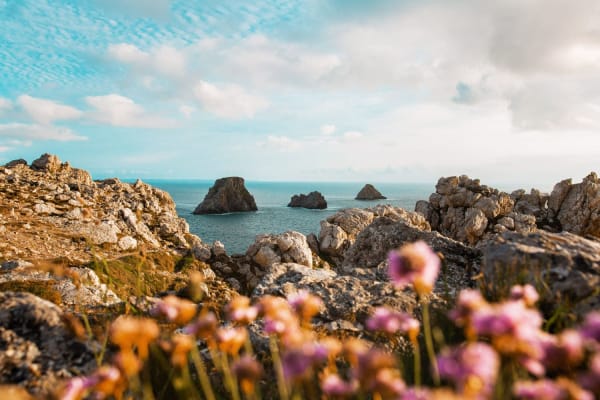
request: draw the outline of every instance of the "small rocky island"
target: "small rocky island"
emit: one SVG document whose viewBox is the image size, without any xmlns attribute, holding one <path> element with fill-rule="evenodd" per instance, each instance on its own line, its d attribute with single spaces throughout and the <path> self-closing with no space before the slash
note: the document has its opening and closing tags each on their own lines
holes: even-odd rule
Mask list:
<svg viewBox="0 0 600 400">
<path fill-rule="evenodd" d="M 324 197 L 321 193 L 317 191 L 312 191 L 308 195 L 302 194 L 292 196 L 291 200 L 288 205 L 288 207 L 302 208 L 313 209 L 327 209 L 327 203 Z"/>
<path fill-rule="evenodd" d="M 376 200 L 385 199 L 388 197 L 383 196 L 374 186 L 370 184 L 366 184 L 359 192 L 356 197 L 355 199 L 358 200 Z"/>
<path fill-rule="evenodd" d="M 203 201 L 194 210 L 193 214 L 219 214 L 233 212 L 240 212 L 257 211 L 257 207 L 254 198 L 245 187 L 243 178 L 239 177 L 228 177 L 217 179 L 214 184 L 209 190 Z"/>
</svg>

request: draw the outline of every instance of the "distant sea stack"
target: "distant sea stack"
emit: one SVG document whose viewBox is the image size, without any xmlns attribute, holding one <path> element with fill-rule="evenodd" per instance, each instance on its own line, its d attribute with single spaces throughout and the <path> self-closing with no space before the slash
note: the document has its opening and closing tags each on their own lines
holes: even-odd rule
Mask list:
<svg viewBox="0 0 600 400">
<path fill-rule="evenodd" d="M 303 194 L 297 195 L 292 196 L 290 203 L 289 202 L 288 207 L 298 207 L 310 209 L 327 209 L 327 203 L 325 199 L 321 193 L 317 191 L 313 191 L 307 195 Z"/>
<path fill-rule="evenodd" d="M 239 177 L 227 177 L 216 180 L 214 185 L 212 186 L 202 202 L 194 210 L 193 214 L 219 214 L 233 212 L 238 212 L 257 211 L 257 207 L 254 198 L 245 187 L 243 178 Z"/>
<path fill-rule="evenodd" d="M 357 195 L 355 199 L 358 200 L 376 200 L 385 199 L 388 197 L 383 196 L 374 186 L 370 184 L 366 184 L 360 191 Z"/>
</svg>

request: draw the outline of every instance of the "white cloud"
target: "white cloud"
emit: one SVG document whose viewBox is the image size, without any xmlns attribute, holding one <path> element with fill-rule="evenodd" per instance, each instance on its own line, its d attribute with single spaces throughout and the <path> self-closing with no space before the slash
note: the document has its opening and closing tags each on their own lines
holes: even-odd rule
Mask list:
<svg viewBox="0 0 600 400">
<path fill-rule="evenodd" d="M 289 152 L 297 150 L 302 147 L 302 143 L 289 137 L 285 136 L 277 136 L 271 135 L 267 137 L 266 142 L 259 143 L 260 146 L 262 146 L 278 150 L 284 152 Z"/>
<path fill-rule="evenodd" d="M 110 94 L 102 96 L 89 96 L 85 98 L 86 102 L 95 110 L 89 112 L 88 116 L 95 121 L 103 123 L 107 123 L 114 126 L 129 127 L 162 128 L 172 126 L 172 122 L 154 114 L 148 112 L 141 106 L 135 103 L 132 99 L 116 94 Z"/>
<path fill-rule="evenodd" d="M 187 65 L 186 57 L 183 51 L 179 50 L 174 47 L 165 45 L 157 47 L 149 52 L 142 51 L 135 45 L 126 43 L 112 44 L 108 48 L 108 53 L 109 57 L 133 67 L 136 73 L 155 75 L 172 79 L 181 79 L 185 77 Z"/>
<path fill-rule="evenodd" d="M 148 53 L 144 52 L 134 45 L 126 43 L 120 43 L 120 44 L 109 45 L 108 52 L 109 56 L 119 61 L 130 64 L 141 64 L 148 61 L 150 57 Z"/>
<path fill-rule="evenodd" d="M 50 100 L 32 97 L 28 95 L 20 95 L 17 100 L 19 104 L 31 118 L 31 119 L 40 124 L 47 125 L 55 121 L 76 119 L 82 116 L 83 113 L 79 110 L 73 107 L 64 105 Z"/>
<path fill-rule="evenodd" d="M 12 123 L 0 124 L 0 137 L 10 138 L 17 141 L 13 143 L 19 144 L 22 143 L 26 145 L 32 140 L 43 140 L 66 141 L 77 141 L 86 140 L 86 137 L 78 135 L 69 128 L 34 124 Z"/>
<path fill-rule="evenodd" d="M 248 93 L 240 86 L 228 84 L 219 87 L 204 81 L 200 81 L 194 88 L 194 94 L 207 111 L 220 117 L 232 119 L 247 118 L 251 118 L 258 112 L 267 108 L 269 104 L 268 101 L 261 97 L 252 95 Z"/>
<path fill-rule="evenodd" d="M 2 113 L 4 111 L 12 109 L 12 102 L 6 98 L 0 97 L 0 113 Z"/>
<path fill-rule="evenodd" d="M 326 136 L 334 134 L 336 130 L 336 126 L 332 124 L 324 124 L 326 125 L 322 125 L 320 129 L 322 135 L 326 135 Z"/>
</svg>

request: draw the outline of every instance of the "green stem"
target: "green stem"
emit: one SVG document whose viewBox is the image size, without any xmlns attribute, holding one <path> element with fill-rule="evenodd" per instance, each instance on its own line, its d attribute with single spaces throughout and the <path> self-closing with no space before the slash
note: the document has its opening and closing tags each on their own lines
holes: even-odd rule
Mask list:
<svg viewBox="0 0 600 400">
<path fill-rule="evenodd" d="M 278 346 L 275 336 L 270 336 L 270 350 L 274 368 L 276 372 L 279 395 L 281 400 L 288 400 L 289 398 L 288 389 L 286 384 Z"/>
<path fill-rule="evenodd" d="M 234 378 L 230 368 L 227 354 L 224 352 L 222 352 L 221 355 L 222 356 L 221 361 L 223 369 L 224 377 L 230 392 L 233 400 L 240 400 L 240 396 L 238 386 L 236 381 Z"/>
<path fill-rule="evenodd" d="M 215 400 L 215 397 L 206 368 L 202 360 L 199 352 L 197 346 L 194 346 L 191 352 L 191 357 L 195 367 L 198 372 L 199 377 L 201 386 L 204 394 L 207 400 Z"/>
<path fill-rule="evenodd" d="M 418 338 L 413 345 L 414 349 L 414 359 L 413 357 L 414 365 L 414 382 L 416 387 L 420 387 L 421 383 L 421 361 L 420 348 L 418 340 Z"/>
<path fill-rule="evenodd" d="M 432 368 L 434 384 L 438 387 L 440 383 L 440 379 L 436 356 L 432 336 L 430 322 L 429 309 L 428 302 L 422 302 L 423 310 L 423 319 L 424 333 L 427 351 L 428 355 Z"/>
</svg>

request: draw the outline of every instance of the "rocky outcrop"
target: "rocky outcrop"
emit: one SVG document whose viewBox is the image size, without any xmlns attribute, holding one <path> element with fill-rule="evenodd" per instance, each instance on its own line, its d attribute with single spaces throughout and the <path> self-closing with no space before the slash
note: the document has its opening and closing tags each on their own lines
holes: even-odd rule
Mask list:
<svg viewBox="0 0 600 400">
<path fill-rule="evenodd" d="M 94 354 L 89 345 L 77 338 L 68 324 L 69 318 L 55 305 L 30 294 L 9 292 L 0 292 L 0 363 L 0 381 L 4 384 L 19 384 L 40 399 L 55 392 L 60 383 L 76 374 L 90 373 L 96 366 Z"/>
<path fill-rule="evenodd" d="M 68 163 L 62 163 L 56 156 L 45 154 L 29 166 L 20 162 L 9 168 L 0 166 L 0 230 L 5 229 L 10 232 L 0 246 L 0 257 L 7 259 L 51 259 L 62 256 L 72 260 L 87 261 L 91 258 L 92 249 L 100 257 L 112 258 L 124 251 L 132 251 L 142 246 L 148 249 L 189 248 L 189 233 L 188 226 L 184 219 L 178 217 L 173 200 L 170 195 L 139 180 L 133 184 L 121 182 L 116 178 L 93 182 L 88 172 L 71 167 Z"/>
<path fill-rule="evenodd" d="M 573 184 L 570 179 L 562 181 L 556 184 L 548 200 L 548 217 L 550 224 L 558 222 L 560 229 L 580 235 L 588 235 L 596 237 L 600 237 L 600 180 L 596 173 L 592 172 L 583 179 L 581 183 Z"/>
<path fill-rule="evenodd" d="M 306 195 L 305 194 L 293 195 L 290 201 L 287 206 L 290 207 L 302 208 L 313 209 L 327 209 L 327 203 L 325 199 L 321 193 L 317 191 L 313 191 Z"/>
<path fill-rule="evenodd" d="M 587 239 L 567 232 L 553 233 L 540 230 L 534 233 L 524 234 L 508 232 L 498 236 L 483 249 L 483 258 L 482 269 L 485 287 L 495 296 L 505 296 L 512 284 L 530 283 L 536 287 L 541 296 L 541 300 L 549 315 L 560 305 L 570 307 L 563 312 L 574 312 L 580 316 L 591 309 L 600 308 L 600 242 Z"/>
<path fill-rule="evenodd" d="M 322 253 L 336 263 L 341 265 L 343 260 L 345 251 L 351 246 L 359 233 L 377 218 L 385 216 L 397 221 L 402 220 L 409 225 L 426 231 L 430 231 L 430 225 L 421 214 L 413 212 L 409 212 L 401 208 L 384 205 L 380 205 L 372 208 L 362 209 L 354 208 L 342 210 L 322 221 L 319 236 L 319 248 Z"/>
<path fill-rule="evenodd" d="M 374 186 L 370 184 L 366 184 L 359 192 L 356 196 L 355 200 L 376 200 L 385 199 L 388 197 L 383 196 Z"/>
<path fill-rule="evenodd" d="M 519 210 L 526 210 L 533 213 L 535 209 L 534 205 L 543 202 L 542 195 L 532 191 L 532 195 L 526 196 L 521 193 L 508 194 L 481 184 L 478 179 L 471 179 L 465 175 L 458 177 L 440 178 L 436 186 L 436 192 L 429 197 L 429 201 L 418 201 L 414 210 L 423 215 L 430 224 L 432 229 L 438 231 L 444 235 L 459 241 L 471 244 L 476 244 L 482 240 L 491 238 L 495 234 L 510 230 L 525 233 L 537 230 L 535 215 L 520 212 L 515 209 L 515 202 L 520 205 Z"/>
<path fill-rule="evenodd" d="M 552 232 L 568 231 L 578 235 L 600 237 L 600 179 L 592 171 L 581 183 L 573 184 L 571 179 L 564 180 L 556 184 L 550 195 L 531 188 L 529 193 L 522 189 L 513 191 L 510 195 L 481 184 L 478 179 L 471 179 L 467 176 L 440 178 L 436 186 L 436 192 L 431 195 L 428 201 L 417 201 L 415 211 L 423 214 L 433 229 L 457 240 L 472 244 L 491 239 L 497 234 L 509 231 L 524 233 L 534 232 L 539 228 Z"/>
<path fill-rule="evenodd" d="M 312 267 L 313 262 L 312 253 L 305 236 L 299 232 L 289 231 L 278 235 L 258 235 L 254 243 L 246 250 L 246 255 L 259 265 L 264 268 L 276 263 L 288 263 L 290 262 Z"/>
<path fill-rule="evenodd" d="M 424 241 L 435 251 L 443 257 L 444 263 L 443 281 L 445 282 L 445 287 L 439 289 L 454 291 L 459 290 L 470 285 L 472 275 L 476 274 L 481 256 L 481 251 L 446 237 L 436 232 L 426 231 L 409 224 L 404 220 L 385 217 L 381 217 L 376 219 L 358 235 L 354 242 L 345 253 L 345 257 L 341 269 L 344 273 L 367 277 L 376 277 L 381 280 L 387 280 L 387 257 L 389 252 L 405 244 L 417 241 Z"/>
<path fill-rule="evenodd" d="M 245 187 L 243 178 L 239 177 L 228 177 L 216 180 L 214 185 L 209 190 L 203 201 L 194 210 L 193 214 L 219 214 L 233 212 L 257 211 L 257 207 L 254 198 Z"/>
<path fill-rule="evenodd" d="M 306 266 L 292 263 L 273 264 L 267 271 L 264 277 L 251 294 L 254 299 L 265 295 L 286 296 L 301 290 L 306 290 L 320 297 L 323 301 L 324 307 L 315 320 L 315 324 L 337 334 L 344 332 L 357 334 L 363 332 L 365 320 L 372 313 L 374 306 L 387 305 L 399 310 L 409 310 L 415 306 L 415 297 L 409 294 L 397 291 L 389 281 L 365 280 L 355 276 L 341 275 L 331 270 L 313 269 Z"/>
</svg>

